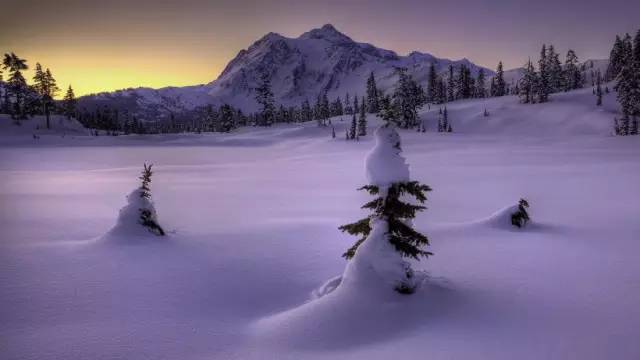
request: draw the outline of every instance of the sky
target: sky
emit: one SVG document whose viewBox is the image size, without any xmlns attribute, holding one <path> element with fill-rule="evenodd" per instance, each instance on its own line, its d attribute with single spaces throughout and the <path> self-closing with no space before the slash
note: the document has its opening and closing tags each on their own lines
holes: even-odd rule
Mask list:
<svg viewBox="0 0 640 360">
<path fill-rule="evenodd" d="M 3 0 L 0 4 L 0 53 L 12 51 L 26 59 L 32 68 L 37 61 L 51 70 L 61 88 L 72 85 L 78 95 L 138 86 L 158 87 L 202 84 L 214 80 L 235 55 L 268 32 L 276 32 L 288 37 L 296 37 L 309 30 L 330 23 L 356 41 L 367 42 L 403 55 L 415 50 L 451 59 L 467 58 L 476 63 L 493 69 L 500 59 L 507 69 L 521 66 L 529 57 L 537 58 L 542 43 L 553 43 L 563 59 L 568 47 L 573 48 L 582 60 L 607 57 L 616 34 L 638 31 L 639 25 L 640 1 L 624 0 L 593 1 L 589 0 L 464 0 L 460 1 L 402 0 L 393 1 L 335 0 L 312 1 L 274 0 L 253 1 L 241 0 L 185 0 L 177 1 L 155 0 L 103 1 L 81 0 Z"/>
</svg>

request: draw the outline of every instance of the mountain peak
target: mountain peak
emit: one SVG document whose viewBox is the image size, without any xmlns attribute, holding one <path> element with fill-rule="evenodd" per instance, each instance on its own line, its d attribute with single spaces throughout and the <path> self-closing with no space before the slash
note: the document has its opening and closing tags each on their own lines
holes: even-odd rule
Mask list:
<svg viewBox="0 0 640 360">
<path fill-rule="evenodd" d="M 332 42 L 354 42 L 351 38 L 339 31 L 331 24 L 326 24 L 319 28 L 313 29 L 305 33 L 300 36 L 301 39 L 323 39 Z"/>
</svg>

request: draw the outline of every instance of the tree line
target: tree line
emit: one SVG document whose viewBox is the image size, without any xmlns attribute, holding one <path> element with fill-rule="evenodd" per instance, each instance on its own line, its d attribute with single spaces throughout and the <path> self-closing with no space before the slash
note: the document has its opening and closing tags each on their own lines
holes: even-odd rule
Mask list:
<svg viewBox="0 0 640 360">
<path fill-rule="evenodd" d="M 50 117 L 51 113 L 64 115 L 70 118 L 75 116 L 77 102 L 73 89 L 69 86 L 62 101 L 53 100 L 60 90 L 49 68 L 44 69 L 40 63 L 36 63 L 32 84 L 28 84 L 22 72 L 29 69 L 27 61 L 12 52 L 4 54 L 0 74 L 0 112 L 8 114 L 18 123 L 22 120 L 35 115 L 46 115 L 46 126 L 50 129 Z M 6 82 L 4 79 L 5 71 L 7 76 Z"/>
</svg>

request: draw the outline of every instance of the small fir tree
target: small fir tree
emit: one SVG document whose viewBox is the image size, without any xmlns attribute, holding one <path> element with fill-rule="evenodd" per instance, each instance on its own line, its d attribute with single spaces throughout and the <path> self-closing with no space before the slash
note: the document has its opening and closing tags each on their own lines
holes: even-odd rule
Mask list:
<svg viewBox="0 0 640 360">
<path fill-rule="evenodd" d="M 140 216 L 139 220 L 140 224 L 148 228 L 149 231 L 155 234 L 160 236 L 164 236 L 165 232 L 161 226 L 157 222 L 155 214 L 151 209 L 145 208 L 140 208 Z M 149 200 L 151 199 L 150 185 L 151 181 L 152 174 L 152 164 L 147 165 L 145 162 L 144 167 L 142 174 L 139 179 L 142 181 L 140 189 L 140 197 Z"/>
<path fill-rule="evenodd" d="M 386 122 L 376 132 L 376 147 L 367 161 L 368 175 L 370 183 L 358 189 L 366 191 L 375 198 L 362 206 L 371 211 L 370 215 L 353 223 L 343 225 L 338 229 L 360 238 L 343 255 L 347 260 L 357 256 L 358 249 L 366 241 L 388 241 L 401 258 L 411 258 L 416 260 L 433 254 L 423 248 L 429 245 L 428 237 L 412 228 L 411 223 L 417 213 L 426 209 L 422 204 L 427 200 L 426 193 L 431 191 L 431 187 L 409 179 L 408 168 L 400 154 L 402 150 L 399 134 L 395 131 L 395 125 L 401 120 L 396 116 L 389 100 L 381 102 L 380 117 Z M 404 294 L 411 294 L 417 285 L 414 280 L 414 274 L 409 263 L 404 261 L 404 273 L 401 279 L 397 279 L 395 290 Z M 396 175 L 389 177 L 384 162 L 399 171 L 403 168 L 407 171 L 405 175 Z M 383 239 L 375 238 L 369 239 L 373 229 L 380 227 L 385 230 Z M 417 204 L 407 202 L 408 197 L 414 198 Z"/>
<path fill-rule="evenodd" d="M 76 110 L 77 100 L 76 100 L 74 92 L 70 84 L 65 95 L 63 99 L 63 110 L 65 117 L 66 115 L 69 120 L 70 118 L 75 116 Z"/>
<path fill-rule="evenodd" d="M 357 124 L 357 136 L 366 136 L 367 134 L 367 121 L 364 106 L 361 106 L 361 107 Z M 376 111 L 377 113 L 377 109 L 378 103 L 376 100 Z"/>
<path fill-rule="evenodd" d="M 356 138 L 357 132 L 357 123 L 356 116 L 357 115 L 353 114 L 350 128 L 349 133 L 349 139 L 353 140 L 354 139 Z M 361 107 L 364 109 L 364 106 Z"/>
</svg>

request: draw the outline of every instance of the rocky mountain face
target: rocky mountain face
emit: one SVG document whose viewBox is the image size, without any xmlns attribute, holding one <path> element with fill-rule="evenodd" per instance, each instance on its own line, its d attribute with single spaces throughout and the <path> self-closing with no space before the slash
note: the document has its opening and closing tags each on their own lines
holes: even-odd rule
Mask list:
<svg viewBox="0 0 640 360">
<path fill-rule="evenodd" d="M 465 59 L 455 61 L 438 58 L 426 53 L 413 52 L 406 56 L 401 56 L 392 51 L 378 48 L 370 44 L 358 43 L 328 24 L 320 28 L 309 31 L 296 38 L 288 38 L 275 33 L 269 33 L 244 50 L 240 51 L 234 59 L 230 61 L 218 79 L 203 85 L 184 87 L 172 87 L 159 89 L 139 88 L 87 96 L 80 99 L 80 106 L 89 108 L 105 105 L 117 108 L 124 108 L 137 114 L 140 119 L 150 120 L 161 119 L 173 114 L 189 112 L 200 106 L 211 104 L 215 106 L 226 103 L 250 113 L 257 109 L 254 90 L 261 73 L 266 72 L 271 76 L 272 90 L 277 102 L 287 105 L 298 105 L 307 98 L 312 103 L 318 95 L 326 92 L 329 98 L 343 97 L 348 93 L 352 96 L 364 96 L 366 80 L 370 72 L 374 72 L 379 89 L 390 92 L 396 81 L 396 67 L 407 68 L 409 73 L 425 87 L 429 68 L 433 63 L 438 73 L 446 73 L 449 65 L 459 66 L 463 64 L 470 68 L 473 76 L 482 68 Z M 483 68 L 488 77 L 493 76 L 493 71 Z"/>
</svg>

